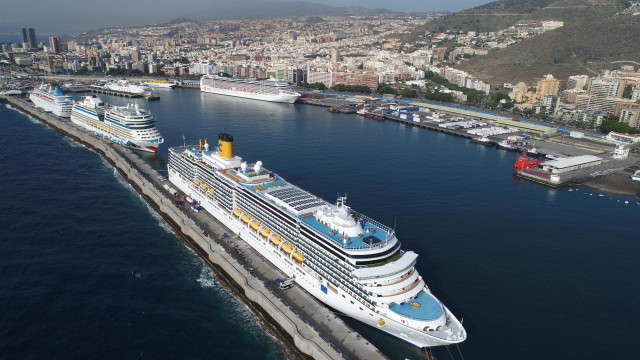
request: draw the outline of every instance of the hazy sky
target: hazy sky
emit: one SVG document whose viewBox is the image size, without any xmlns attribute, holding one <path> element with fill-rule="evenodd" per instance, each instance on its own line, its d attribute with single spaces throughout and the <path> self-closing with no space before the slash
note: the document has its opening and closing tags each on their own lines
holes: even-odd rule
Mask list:
<svg viewBox="0 0 640 360">
<path fill-rule="evenodd" d="M 73 33 L 92 29 L 116 26 L 144 25 L 161 22 L 184 16 L 190 18 L 198 17 L 202 20 L 214 15 L 217 8 L 236 9 L 241 13 L 243 0 L 74 0 L 0 0 L 0 34 L 17 33 L 19 27 L 34 27 L 37 33 L 45 34 L 50 33 Z M 348 6 L 353 5 L 371 8 L 381 7 L 396 11 L 457 11 L 491 1 L 489 0 L 451 0 L 447 1 L 433 0 L 308 0 L 312 2 L 335 6 Z M 266 5 L 272 0 L 262 0 Z"/>
</svg>

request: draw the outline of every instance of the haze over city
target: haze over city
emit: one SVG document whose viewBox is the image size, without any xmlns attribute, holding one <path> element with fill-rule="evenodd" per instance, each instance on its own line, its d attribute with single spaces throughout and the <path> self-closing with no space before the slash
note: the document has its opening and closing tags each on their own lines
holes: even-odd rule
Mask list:
<svg viewBox="0 0 640 360">
<path fill-rule="evenodd" d="M 101 2 L 74 0 L 65 0 L 50 2 L 28 0 L 19 2 L 4 1 L 0 15 L 0 34 L 17 34 L 19 27 L 36 23 L 40 33 L 72 33 L 113 26 L 138 26 L 169 21 L 177 17 L 185 17 L 196 21 L 226 18 L 254 18 L 264 14 L 270 17 L 278 16 L 279 9 L 284 6 L 313 7 L 320 5 L 340 7 L 351 6 L 358 6 L 366 8 L 382 8 L 398 12 L 456 11 L 489 2 L 485 0 L 456 0 L 444 2 L 433 0 L 416 1 L 412 0 L 402 0 L 391 2 L 380 0 L 324 0 L 304 2 L 300 1 L 266 1 L 244 0 L 239 1 L 221 0 L 188 0 L 179 2 L 164 0 L 155 1 L 151 0 L 132 1 L 120 0 Z M 269 8 L 276 10 L 270 13 Z"/>
</svg>

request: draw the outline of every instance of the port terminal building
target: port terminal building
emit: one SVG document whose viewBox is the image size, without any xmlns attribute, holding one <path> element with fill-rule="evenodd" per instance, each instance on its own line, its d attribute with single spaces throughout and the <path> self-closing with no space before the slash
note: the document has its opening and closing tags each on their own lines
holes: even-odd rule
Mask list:
<svg viewBox="0 0 640 360">
<path fill-rule="evenodd" d="M 556 133 L 557 129 L 550 127 L 533 124 L 526 122 L 516 121 L 510 118 L 493 114 L 450 106 L 416 102 L 410 104 L 419 107 L 420 111 L 426 112 L 429 111 L 434 111 L 455 116 L 460 116 L 468 118 L 474 118 L 481 119 L 488 122 L 490 121 L 496 124 L 504 126 L 516 128 L 522 131 L 546 135 L 548 136 Z"/>
<path fill-rule="evenodd" d="M 582 156 L 578 156 L 558 159 L 551 161 L 545 162 L 541 164 L 542 170 L 546 171 L 553 174 L 559 174 L 571 171 L 590 167 L 598 165 L 602 163 L 602 158 L 596 156 L 590 155 L 584 155 Z"/>
</svg>

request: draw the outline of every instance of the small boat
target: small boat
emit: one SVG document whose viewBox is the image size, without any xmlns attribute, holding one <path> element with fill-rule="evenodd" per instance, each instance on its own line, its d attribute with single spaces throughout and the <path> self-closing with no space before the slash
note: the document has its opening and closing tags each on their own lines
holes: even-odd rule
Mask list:
<svg viewBox="0 0 640 360">
<path fill-rule="evenodd" d="M 339 113 L 340 111 L 337 107 L 333 106 L 329 108 L 328 111 L 332 113 Z"/>
<path fill-rule="evenodd" d="M 540 155 L 538 151 L 534 145 L 532 148 L 527 151 L 528 154 L 532 156 L 538 156 Z"/>
<path fill-rule="evenodd" d="M 482 137 L 473 138 L 470 140 L 471 142 L 487 146 L 493 146 L 494 144 L 495 143 L 485 136 L 480 136 Z"/>
<path fill-rule="evenodd" d="M 498 142 L 496 145 L 497 147 L 505 150 L 514 151 L 518 151 L 518 149 L 512 145 L 510 141 L 506 140 L 505 140 Z"/>
</svg>

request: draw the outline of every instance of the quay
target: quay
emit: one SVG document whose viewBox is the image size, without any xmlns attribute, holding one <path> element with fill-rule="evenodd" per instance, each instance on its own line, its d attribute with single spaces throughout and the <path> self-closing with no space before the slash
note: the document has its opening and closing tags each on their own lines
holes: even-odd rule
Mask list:
<svg viewBox="0 0 640 360">
<path fill-rule="evenodd" d="M 83 144 L 99 153 L 128 181 L 199 256 L 216 272 L 218 280 L 229 288 L 248 305 L 262 321 L 269 331 L 275 334 L 291 351 L 289 355 L 294 358 L 335 359 L 387 359 L 384 355 L 359 334 L 347 326 L 343 320 L 310 295 L 297 286 L 285 291 L 273 285 L 273 278 L 284 276 L 281 272 L 243 241 L 204 211 L 196 212 L 179 202 L 163 185 L 170 185 L 166 178 L 142 160 L 133 150 L 120 146 L 75 125 L 69 121 L 37 109 L 23 99 L 14 97 L 1 97 L 0 100 L 50 126 L 58 132 Z"/>
</svg>

